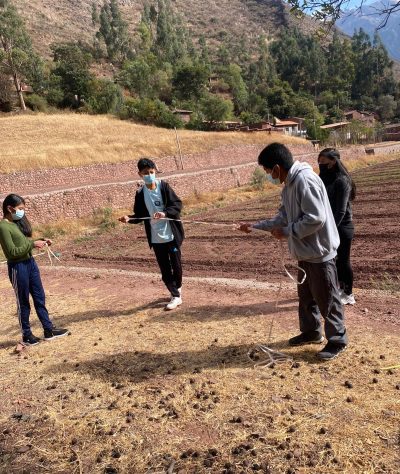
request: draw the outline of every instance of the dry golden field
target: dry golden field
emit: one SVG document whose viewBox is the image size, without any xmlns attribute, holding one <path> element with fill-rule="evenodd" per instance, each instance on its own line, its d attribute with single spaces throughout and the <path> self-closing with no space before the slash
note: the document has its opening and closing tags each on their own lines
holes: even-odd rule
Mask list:
<svg viewBox="0 0 400 474">
<path fill-rule="evenodd" d="M 29 169 L 66 167 L 108 162 L 118 162 L 136 159 L 141 156 L 146 155 L 159 157 L 177 154 L 175 132 L 171 130 L 142 125 L 106 116 L 93 116 L 65 113 L 50 115 L 39 114 L 0 118 L 0 148 L 1 152 L 0 171 L 4 173 Z M 305 140 L 283 136 L 279 134 L 231 132 L 198 132 L 180 129 L 179 134 L 183 154 L 209 151 L 223 145 L 248 144 L 264 144 L 278 140 L 288 143 L 305 143 Z"/>
</svg>

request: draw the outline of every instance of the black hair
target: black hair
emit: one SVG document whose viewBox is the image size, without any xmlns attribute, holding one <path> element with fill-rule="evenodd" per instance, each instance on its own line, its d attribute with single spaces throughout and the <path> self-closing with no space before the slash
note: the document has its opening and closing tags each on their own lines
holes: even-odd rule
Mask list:
<svg viewBox="0 0 400 474">
<path fill-rule="evenodd" d="M 345 166 L 341 161 L 340 154 L 338 150 L 334 148 L 325 148 L 319 153 L 319 157 L 325 157 L 332 161 L 336 161 L 334 167 L 336 172 L 341 175 L 347 178 L 351 185 L 350 200 L 351 201 L 355 200 L 356 194 L 356 185 L 350 174 Z"/>
<path fill-rule="evenodd" d="M 154 161 L 149 158 L 141 158 L 138 162 L 137 164 L 139 172 L 140 172 L 147 168 L 154 169 L 156 169 L 156 165 Z"/>
<path fill-rule="evenodd" d="M 4 200 L 2 205 L 3 209 L 3 213 L 4 217 L 9 213 L 8 209 L 9 206 L 14 208 L 21 204 L 25 204 L 25 200 L 20 196 L 16 194 L 9 194 Z M 32 237 L 32 228 L 31 224 L 25 215 L 21 220 L 15 221 L 15 223 L 26 237 Z"/>
<path fill-rule="evenodd" d="M 261 152 L 258 157 L 258 163 L 265 168 L 272 169 L 277 165 L 278 165 L 287 171 L 291 168 L 294 162 L 293 157 L 289 149 L 284 145 L 280 143 L 272 143 L 264 148 Z"/>
</svg>

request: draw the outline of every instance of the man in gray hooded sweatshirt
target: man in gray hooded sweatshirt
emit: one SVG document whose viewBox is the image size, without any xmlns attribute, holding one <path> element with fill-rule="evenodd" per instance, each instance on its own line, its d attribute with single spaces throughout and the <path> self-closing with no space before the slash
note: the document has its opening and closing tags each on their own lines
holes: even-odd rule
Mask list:
<svg viewBox="0 0 400 474">
<path fill-rule="evenodd" d="M 340 240 L 324 184 L 308 163 L 294 162 L 291 152 L 282 143 L 272 143 L 259 154 L 258 161 L 268 175 L 268 179 L 275 184 L 285 183 L 281 196 L 281 207 L 274 218 L 251 224 L 241 224 L 240 230 L 251 233 L 251 228 L 269 231 L 277 239 L 287 238 L 290 254 L 299 261 L 299 265 L 306 273 L 305 283 L 298 285 L 300 330 L 301 334 L 290 339 L 289 344 L 293 346 L 322 343 L 324 339 L 322 332 L 321 314 L 325 323 L 325 334 L 328 342 L 323 350 L 317 354 L 320 359 L 331 360 L 346 348 L 348 342 L 344 320 L 343 307 L 341 303 L 335 259 Z"/>
</svg>

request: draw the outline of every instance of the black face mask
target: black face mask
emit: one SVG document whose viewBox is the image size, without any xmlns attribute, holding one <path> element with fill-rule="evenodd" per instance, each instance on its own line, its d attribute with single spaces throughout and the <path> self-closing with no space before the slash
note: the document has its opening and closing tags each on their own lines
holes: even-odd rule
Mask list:
<svg viewBox="0 0 400 474">
<path fill-rule="evenodd" d="M 326 164 L 319 164 L 320 175 L 326 175 L 330 171 L 328 167 L 330 165 Z"/>
</svg>

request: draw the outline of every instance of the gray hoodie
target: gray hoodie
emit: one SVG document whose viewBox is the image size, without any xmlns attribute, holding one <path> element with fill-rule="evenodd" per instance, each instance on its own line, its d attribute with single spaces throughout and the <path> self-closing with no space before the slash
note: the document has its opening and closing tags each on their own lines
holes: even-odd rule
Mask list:
<svg viewBox="0 0 400 474">
<path fill-rule="evenodd" d="M 253 227 L 257 229 L 270 231 L 275 228 L 282 227 L 284 232 L 288 239 L 289 250 L 292 256 L 298 260 L 316 263 L 328 261 L 335 257 L 340 241 L 339 236 L 324 184 L 309 164 L 296 161 L 289 170 L 281 196 L 281 206 L 278 213 L 274 218 L 258 222 Z"/>
</svg>

